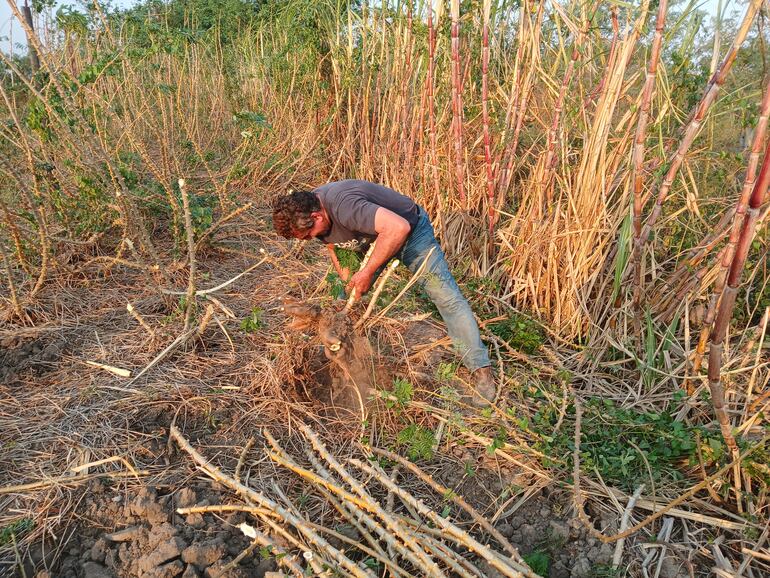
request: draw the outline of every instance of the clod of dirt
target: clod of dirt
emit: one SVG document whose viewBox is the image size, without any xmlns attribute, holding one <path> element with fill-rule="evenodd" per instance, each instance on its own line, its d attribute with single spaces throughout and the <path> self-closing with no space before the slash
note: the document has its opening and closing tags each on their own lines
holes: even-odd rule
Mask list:
<svg viewBox="0 0 770 578">
<path fill-rule="evenodd" d="M 177 508 L 185 508 L 194 506 L 197 500 L 196 492 L 190 488 L 183 488 L 176 494 L 175 499 Z"/>
<path fill-rule="evenodd" d="M 192 564 L 198 567 L 198 569 L 203 569 L 213 564 L 221 559 L 225 554 L 226 548 L 224 542 L 218 539 L 214 539 L 206 542 L 192 544 L 185 549 L 182 553 L 182 560 L 188 564 Z"/>
<path fill-rule="evenodd" d="M 592 575 L 592 569 L 593 567 L 591 561 L 587 557 L 581 556 L 576 559 L 576 560 L 571 569 L 570 578 L 587 578 Z"/>
<path fill-rule="evenodd" d="M 48 341 L 42 338 L 25 342 L 20 338 L 5 338 L 0 345 L 0 383 L 15 384 L 24 372 L 31 371 L 37 376 L 54 368 L 56 362 L 63 354 L 67 345 L 66 339 L 58 338 Z"/>
<path fill-rule="evenodd" d="M 196 568 L 192 565 L 188 564 L 183 573 L 181 578 L 200 578 L 200 574 Z"/>
<path fill-rule="evenodd" d="M 130 513 L 139 518 L 144 519 L 153 524 L 159 524 L 168 521 L 169 517 L 162 504 L 158 502 L 156 491 L 148 488 L 143 488 L 134 501 L 130 504 L 129 509 Z"/>
<path fill-rule="evenodd" d="M 570 529 L 568 524 L 562 521 L 552 520 L 549 524 L 549 528 L 548 530 L 552 539 L 562 542 L 566 542 L 570 536 Z"/>
<path fill-rule="evenodd" d="M 550 578 L 570 578 L 570 571 L 568 567 L 564 563 L 560 561 L 556 561 L 550 569 Z"/>
<path fill-rule="evenodd" d="M 100 564 L 93 562 L 86 562 L 83 566 L 84 578 L 115 578 L 115 574 L 111 571 Z"/>
<path fill-rule="evenodd" d="M 219 562 L 214 566 L 209 568 L 204 571 L 204 578 L 250 578 L 249 574 L 239 568 L 235 568 L 224 570 L 227 564 L 223 562 Z"/>
<path fill-rule="evenodd" d="M 186 543 L 180 538 L 174 535 L 174 537 L 160 544 L 150 553 L 140 558 L 137 563 L 139 570 L 145 572 L 156 570 L 167 562 L 180 556 L 183 551 L 186 547 Z M 184 567 L 179 563 L 179 574 L 183 571 Z"/>
<path fill-rule="evenodd" d="M 185 567 L 183 563 L 177 559 L 168 563 L 154 568 L 148 572 L 144 573 L 141 578 L 174 578 L 178 576 L 183 572 Z"/>
<path fill-rule="evenodd" d="M 103 563 L 107 554 L 109 550 L 109 546 L 107 541 L 104 537 L 100 537 L 94 544 L 91 548 L 90 555 L 91 558 L 94 562 Z"/>
<path fill-rule="evenodd" d="M 140 526 L 131 526 L 121 530 L 105 535 L 105 539 L 114 542 L 124 542 L 137 539 L 141 534 L 145 532 L 144 528 Z"/>
</svg>

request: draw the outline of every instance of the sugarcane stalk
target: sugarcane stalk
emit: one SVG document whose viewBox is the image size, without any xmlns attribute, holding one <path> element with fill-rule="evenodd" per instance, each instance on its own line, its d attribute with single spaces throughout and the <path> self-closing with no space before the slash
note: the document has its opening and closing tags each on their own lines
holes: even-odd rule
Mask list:
<svg viewBox="0 0 770 578">
<path fill-rule="evenodd" d="M 427 25 L 428 27 L 428 52 L 429 50 L 427 82 L 429 121 L 430 157 L 431 170 L 432 174 L 434 195 L 440 206 L 441 202 L 440 187 L 438 170 L 437 147 L 437 141 L 435 117 L 435 96 L 434 91 L 435 59 L 436 37 L 433 19 L 433 0 L 429 0 L 428 5 Z"/>
<path fill-rule="evenodd" d="M 723 293 L 729 270 L 742 229 L 750 197 L 756 183 L 756 171 L 766 132 L 770 115 L 770 81 L 766 86 L 754 135 L 741 194 L 733 212 L 733 220 L 728 241 L 720 253 L 719 264 L 719 272 L 709 302 L 707 312 L 693 359 L 693 374 L 697 374 L 700 368 L 716 313 L 718 304 Z"/>
<path fill-rule="evenodd" d="M 462 88 L 462 78 L 460 56 L 460 0 L 450 0 L 451 31 L 452 91 L 453 131 L 453 138 L 455 158 L 455 171 L 456 185 L 462 211 L 467 210 L 467 201 L 464 183 L 464 162 L 463 129 Z"/>
<path fill-rule="evenodd" d="M 633 149 L 633 166 L 632 170 L 633 192 L 632 221 L 633 245 L 641 255 L 638 247 L 641 241 L 642 227 L 643 192 L 643 168 L 645 153 L 645 142 L 651 102 L 655 87 L 656 76 L 667 12 L 667 0 L 660 0 L 656 21 L 656 26 L 644 84 L 642 91 Z M 641 271 L 637 268 L 633 279 L 634 287 L 634 304 L 638 306 L 641 294 Z"/>
<path fill-rule="evenodd" d="M 492 254 L 494 245 L 493 241 L 495 221 L 495 194 L 491 147 L 491 142 L 489 122 L 488 83 L 489 51 L 489 24 L 491 8 L 491 0 L 483 0 L 482 11 L 483 28 L 482 33 L 482 114 L 485 166 L 487 193 L 488 225 L 488 244 L 489 253 Z"/>
<path fill-rule="evenodd" d="M 758 179 L 754 184 L 728 273 L 727 284 L 721 299 L 710 339 L 708 371 L 708 380 L 715 414 L 720 425 L 723 437 L 734 458 L 738 455 L 738 449 L 724 405 L 724 388 L 721 381 L 721 369 L 723 344 L 732 315 L 744 266 L 754 237 L 761 204 L 770 184 L 770 142 L 766 148 Z"/>
<path fill-rule="evenodd" d="M 502 179 L 499 185 L 498 198 L 498 204 L 501 205 L 510 186 L 518 145 L 527 107 L 534 83 L 535 73 L 539 66 L 540 56 L 540 40 L 541 26 L 544 13 L 545 0 L 540 0 L 537 11 L 534 24 L 528 27 L 531 32 L 529 64 L 527 74 L 522 82 L 521 95 L 518 105 L 518 110 L 515 116 L 515 123 L 514 132 L 505 155 L 506 161 Z"/>
<path fill-rule="evenodd" d="M 614 4 L 610 9 L 613 34 L 608 57 L 606 63 L 605 70 L 599 82 L 593 91 L 589 94 L 584 103 L 584 108 L 601 94 L 606 84 L 608 76 L 614 68 L 614 64 L 617 54 L 619 35 L 618 7 Z"/>
<path fill-rule="evenodd" d="M 662 206 L 666 199 L 686 155 L 699 132 L 706 114 L 716 99 L 720 89 L 733 65 L 739 49 L 744 41 L 763 0 L 752 0 L 738 29 L 734 40 L 718 69 L 710 80 L 700 101 L 685 128 L 679 146 L 668 164 L 668 169 L 658 191 L 655 204 L 639 236 L 639 242 L 634 248 L 632 261 L 634 270 L 639 270 L 642 250 L 648 239 L 654 226 L 662 211 Z M 646 199 L 642 198 L 642 208 Z"/>
<path fill-rule="evenodd" d="M 556 164 L 556 150 L 559 130 L 566 93 L 569 88 L 576 63 L 580 55 L 580 49 L 590 25 L 590 17 L 586 17 L 583 28 L 578 32 L 574 41 L 572 53 L 564 75 L 555 107 L 552 122 L 549 130 L 547 151 L 543 168 L 543 176 L 540 185 L 541 189 L 545 194 L 544 207 L 550 206 L 552 198 L 550 183 L 553 176 Z"/>
<path fill-rule="evenodd" d="M 519 12 L 517 44 L 512 75 L 512 91 L 508 101 L 504 126 L 500 139 L 508 144 L 498 153 L 497 164 L 499 166 L 497 187 L 501 189 L 501 185 L 507 178 L 508 164 L 507 160 L 511 152 L 510 148 L 512 143 L 508 138 L 508 134 L 516 120 L 518 113 L 518 105 L 522 82 L 521 67 L 524 43 L 523 41 L 526 36 L 526 26 L 529 21 L 527 14 L 528 10 L 528 0 L 523 0 Z M 500 204 L 498 199 L 498 208 Z"/>
</svg>

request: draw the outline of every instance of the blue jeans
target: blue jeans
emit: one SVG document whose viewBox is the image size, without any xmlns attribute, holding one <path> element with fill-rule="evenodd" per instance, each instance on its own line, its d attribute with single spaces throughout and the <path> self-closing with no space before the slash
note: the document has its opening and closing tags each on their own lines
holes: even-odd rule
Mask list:
<svg viewBox="0 0 770 578">
<path fill-rule="evenodd" d="M 447 326 L 448 333 L 465 366 L 471 371 L 491 365 L 486 346 L 481 341 L 479 329 L 469 303 L 463 296 L 452 274 L 439 244 L 436 240 L 433 227 L 425 210 L 421 206 L 419 220 L 396 257 L 414 274 L 423 263 L 432 248 L 428 264 L 417 282 L 426 292 L 438 309 L 440 314 Z"/>
</svg>

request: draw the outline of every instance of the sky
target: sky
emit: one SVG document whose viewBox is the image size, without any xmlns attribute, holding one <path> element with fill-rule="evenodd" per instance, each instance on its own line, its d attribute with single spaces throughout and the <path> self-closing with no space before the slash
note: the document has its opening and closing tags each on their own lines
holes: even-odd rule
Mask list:
<svg viewBox="0 0 770 578">
<path fill-rule="evenodd" d="M 17 46 L 19 44 L 26 46 L 26 40 L 22 29 L 18 22 L 16 22 L 10 7 L 7 1 L 16 1 L 18 5 L 23 5 L 23 0 L 0 0 L 0 50 L 8 52 L 11 47 L 10 39 L 12 38 L 14 53 L 24 49 Z M 719 0 L 702 0 L 702 8 L 712 14 L 716 14 Z M 115 7 L 126 8 L 136 3 L 136 0 L 113 0 L 109 3 Z M 723 5 L 729 1 L 729 6 L 728 13 L 732 12 L 736 6 L 745 2 L 745 0 L 722 0 Z M 64 5 L 72 5 L 76 3 L 72 0 L 58 0 L 56 3 L 57 7 Z"/>
</svg>

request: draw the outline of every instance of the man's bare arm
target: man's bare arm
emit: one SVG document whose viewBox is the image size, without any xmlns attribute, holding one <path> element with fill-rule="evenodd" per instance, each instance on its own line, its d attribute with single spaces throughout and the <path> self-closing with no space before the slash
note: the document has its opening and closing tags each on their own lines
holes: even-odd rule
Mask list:
<svg viewBox="0 0 770 578">
<path fill-rule="evenodd" d="M 375 214 L 375 230 L 377 234 L 376 245 L 367 265 L 353 276 L 348 286 L 348 290 L 356 289 L 356 294 L 359 298 L 370 288 L 375 272 L 384 265 L 400 250 L 411 231 L 411 227 L 406 220 L 390 210 L 380 207 Z"/>
</svg>

